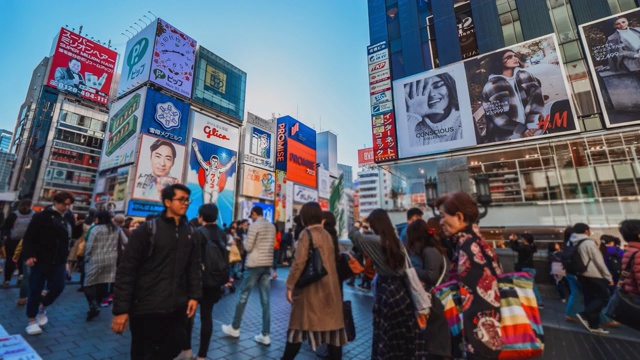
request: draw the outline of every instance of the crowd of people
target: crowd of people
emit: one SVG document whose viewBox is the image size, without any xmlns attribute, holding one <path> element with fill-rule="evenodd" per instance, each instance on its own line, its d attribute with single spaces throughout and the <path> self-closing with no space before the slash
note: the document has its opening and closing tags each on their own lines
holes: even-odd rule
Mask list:
<svg viewBox="0 0 640 360">
<path fill-rule="evenodd" d="M 90 211 L 88 215 L 75 214 L 69 209 L 75 200 L 72 194 L 62 191 L 53 196 L 53 204 L 36 214 L 28 201 L 22 201 L 1 226 L 6 256 L 3 287 L 8 287 L 15 271 L 20 287 L 18 305 L 26 305 L 27 335 L 40 335 L 48 322 L 48 308 L 55 302 L 73 273 L 80 272 L 81 288 L 88 303 L 87 322 L 99 316 L 101 308 L 112 305 L 112 330 L 117 333 L 131 330 L 131 359 L 206 359 L 213 331 L 213 308 L 226 292 L 235 293 L 237 281 L 241 281 L 232 322 L 221 326 L 223 336 L 239 338 L 243 318 L 253 287 L 258 287 L 262 312 L 262 329 L 253 339 L 264 347 L 271 344 L 270 286 L 279 265 L 290 266 L 283 295 L 292 306 L 282 359 L 295 359 L 304 341 L 330 359 L 342 359 L 342 349 L 352 338 L 342 283 L 352 287 L 360 276 L 359 289 L 373 292 L 371 359 L 498 359 L 502 350 L 499 279 L 505 273 L 494 248 L 484 239 L 478 227 L 479 213 L 476 202 L 466 193 L 459 192 L 442 195 L 434 204 L 440 216 L 423 220 L 424 213 L 416 208 L 407 211 L 407 226 L 399 234 L 386 211 L 377 208 L 363 222 L 357 221 L 348 233 L 353 246 L 348 254 L 341 254 L 334 215 L 313 202 L 304 204 L 291 229 L 277 228 L 265 218 L 261 207 L 252 207 L 250 217 L 227 225 L 218 223 L 218 209 L 214 203 L 200 206 L 197 219 L 189 221 L 185 216 L 191 202 L 189 188 L 177 183 L 162 190 L 163 212 L 139 221 L 106 211 Z M 624 220 L 618 229 L 625 243 L 609 234 L 595 240 L 588 225 L 579 222 L 566 229 L 564 241 L 548 244 L 549 273 L 566 308 L 566 320 L 582 324 L 590 333 L 603 334 L 620 323 L 607 317 L 605 307 L 618 284 L 640 305 L 640 262 L 633 259 L 640 250 L 640 220 Z M 407 283 L 408 268 L 413 268 L 425 291 L 433 294 L 444 284 L 457 284 L 464 301 L 460 309 L 462 335 L 453 337 L 443 302 L 431 295 L 428 315 L 416 310 L 415 297 Z M 533 234 L 509 235 L 509 247 L 518 254 L 513 270 L 533 280 L 536 276 L 534 257 L 538 248 Z M 200 312 L 199 349 L 192 349 L 191 341 L 197 307 Z M 545 307 L 534 280 L 533 293 L 539 309 Z M 352 259 L 364 270 L 353 272 Z"/>
</svg>

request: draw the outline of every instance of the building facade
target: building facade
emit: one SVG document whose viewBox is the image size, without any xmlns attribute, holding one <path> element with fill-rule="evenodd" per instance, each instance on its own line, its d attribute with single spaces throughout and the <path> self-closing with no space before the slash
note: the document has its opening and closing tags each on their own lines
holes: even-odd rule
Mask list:
<svg viewBox="0 0 640 360">
<path fill-rule="evenodd" d="M 376 161 L 405 182 L 404 191 L 411 206 L 425 206 L 424 183 L 425 178 L 436 178 L 440 193 L 460 190 L 475 193 L 474 174 L 488 173 L 493 202 L 482 226 L 486 228 L 524 227 L 558 229 L 575 222 L 586 222 L 603 231 L 616 227 L 621 220 L 640 215 L 640 164 L 636 155 L 640 150 L 639 103 L 620 103 L 620 79 L 630 79 L 630 86 L 635 89 L 634 69 L 616 70 L 613 63 L 607 64 L 597 46 L 587 46 L 590 41 L 599 42 L 600 50 L 612 44 L 616 15 L 624 11 L 631 27 L 640 27 L 640 18 L 634 10 L 639 6 L 635 0 L 483 0 L 466 1 L 389 0 L 369 0 L 370 66 L 373 126 L 378 115 L 385 122 L 390 119 L 396 128 L 393 137 L 398 147 L 394 161 Z M 438 76 L 441 84 L 445 73 L 455 80 L 457 98 L 462 120 L 462 133 L 475 134 L 472 142 L 448 147 L 428 144 L 427 136 L 436 137 L 438 129 L 422 118 L 434 131 L 419 127 L 406 129 L 412 113 L 402 91 L 418 84 L 417 78 L 424 84 Z M 489 59 L 495 54 L 502 54 L 503 70 L 509 60 L 520 61 L 512 74 L 531 75 L 541 86 L 538 104 L 542 116 L 529 125 L 520 125 L 521 132 L 513 131 L 514 136 L 488 136 L 498 125 L 497 118 L 504 104 L 481 100 L 500 87 L 499 76 L 489 74 Z M 395 99 L 386 103 L 388 113 L 382 113 L 380 99 L 376 74 L 385 73 L 383 65 L 388 67 L 390 84 Z M 413 132 L 421 137 L 415 151 L 407 148 L 404 136 Z M 554 112 L 553 105 L 564 106 L 565 112 Z"/>
<path fill-rule="evenodd" d="M 344 164 L 337 164 L 338 170 L 342 172 L 344 178 L 343 180 L 344 188 L 353 190 L 354 189 L 353 178 L 353 171 L 351 166 Z"/>
<path fill-rule="evenodd" d="M 394 203 L 391 195 L 392 185 L 392 174 L 384 169 L 373 166 L 373 167 L 361 169 L 357 174 L 357 189 L 359 196 L 359 213 L 360 217 L 366 217 L 374 210 L 380 208 L 390 210 L 394 208 Z"/>
</svg>

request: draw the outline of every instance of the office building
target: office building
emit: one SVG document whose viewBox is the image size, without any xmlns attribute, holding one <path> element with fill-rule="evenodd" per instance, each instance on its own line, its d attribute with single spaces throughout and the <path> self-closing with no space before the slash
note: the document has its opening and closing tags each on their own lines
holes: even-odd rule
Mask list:
<svg viewBox="0 0 640 360">
<path fill-rule="evenodd" d="M 360 217 L 366 217 L 374 210 L 378 208 L 389 210 L 394 208 L 391 192 L 392 188 L 392 176 L 390 172 L 378 167 L 372 167 L 368 169 L 363 169 L 357 173 L 358 179 L 358 185 L 357 189 L 359 194 L 359 213 Z"/>
<path fill-rule="evenodd" d="M 353 190 L 354 189 L 353 178 L 353 171 L 351 166 L 344 164 L 337 164 L 338 169 L 342 172 L 344 178 L 343 179 L 344 188 Z"/>
<path fill-rule="evenodd" d="M 9 152 L 10 146 L 11 144 L 12 132 L 9 131 L 4 129 L 0 129 L 0 151 L 5 152 Z"/>
<path fill-rule="evenodd" d="M 424 205 L 424 179 L 436 179 L 440 193 L 459 190 L 476 193 L 475 176 L 487 173 L 493 202 L 481 226 L 486 229 L 523 227 L 534 230 L 551 229 L 555 232 L 569 224 L 582 221 L 608 232 L 625 218 L 636 217 L 640 212 L 640 163 L 636 155 L 640 150 L 640 107 L 636 96 L 640 83 L 631 73 L 635 69 L 632 60 L 602 49 L 625 46 L 616 32 L 616 14 L 623 12 L 631 27 L 640 27 L 640 13 L 634 0 L 479 0 L 469 1 L 403 0 L 368 0 L 370 45 L 368 51 L 374 151 L 377 163 L 402 179 L 410 206 Z M 434 104 L 437 115 L 422 113 L 406 101 L 405 91 L 414 102 L 427 101 Z M 515 93 L 527 87 L 529 93 L 520 92 L 520 102 Z M 512 85 L 507 81 L 510 77 L 517 79 Z"/>
<path fill-rule="evenodd" d="M 316 134 L 316 142 L 317 150 L 316 154 L 317 162 L 323 166 L 327 170 L 331 173 L 337 175 L 338 171 L 337 154 L 338 156 L 337 143 L 337 135 L 330 131 L 323 131 Z"/>
</svg>

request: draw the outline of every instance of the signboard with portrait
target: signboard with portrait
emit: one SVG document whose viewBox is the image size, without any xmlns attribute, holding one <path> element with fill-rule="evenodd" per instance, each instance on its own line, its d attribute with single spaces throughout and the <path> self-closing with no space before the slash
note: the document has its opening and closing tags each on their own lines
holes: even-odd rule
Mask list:
<svg viewBox="0 0 640 360">
<path fill-rule="evenodd" d="M 182 177 L 185 152 L 185 147 L 158 137 L 142 134 L 138 156 L 132 199 L 156 202 L 161 202 L 161 195 L 162 189 L 167 186 L 182 182 Z"/>
<path fill-rule="evenodd" d="M 155 83 L 186 97 L 191 97 L 191 93 L 193 81 L 195 60 L 196 56 L 196 41 L 162 19 L 158 19 L 151 67 L 150 80 Z"/>
<path fill-rule="evenodd" d="M 274 173 L 248 165 L 243 165 L 242 186 L 242 195 L 254 198 L 269 200 L 274 200 L 276 187 L 275 184 L 275 178 Z"/>
<path fill-rule="evenodd" d="M 637 94 L 640 90 L 640 9 L 634 10 L 597 20 L 580 26 L 581 36 L 588 60 L 605 121 L 608 127 L 622 126 L 640 123 L 640 99 Z"/>
<path fill-rule="evenodd" d="M 268 170 L 273 170 L 275 167 L 275 140 L 276 138 L 275 133 L 276 125 L 274 120 L 269 120 L 263 119 L 251 113 L 247 113 L 247 121 L 245 125 L 244 142 L 244 156 L 242 160 L 243 164 L 248 164 Z"/>
<path fill-rule="evenodd" d="M 48 78 L 46 84 L 61 91 L 70 93 L 104 105 L 108 104 L 111 86 L 117 61 L 117 53 L 112 50 L 67 29 L 61 28 L 53 54 Z"/>
<path fill-rule="evenodd" d="M 193 94 L 193 99 L 216 110 L 229 115 L 241 123 L 244 116 L 244 111 L 246 87 L 246 73 L 202 46 L 200 46 L 198 52 L 196 64 L 195 83 Z"/>
<path fill-rule="evenodd" d="M 138 138 L 139 129 L 143 115 L 147 87 L 140 89 L 117 101 L 111 105 L 109 121 L 107 125 L 107 131 L 103 154 L 100 164 L 100 170 L 122 166 L 133 162 Z"/>
<path fill-rule="evenodd" d="M 156 19 L 130 39 L 127 42 L 118 89 L 117 95 L 120 96 L 149 80 L 151 65 L 158 19 Z"/>
<path fill-rule="evenodd" d="M 202 204 L 213 203 L 217 204 L 219 211 L 219 223 L 230 224 L 233 219 L 233 214 L 235 201 L 237 156 L 239 145 L 239 129 L 207 116 L 198 112 L 192 111 L 191 115 L 192 129 L 192 138 L 187 176 L 187 185 L 191 191 L 192 203 L 187 213 L 188 218 L 196 217 L 199 208 Z"/>
</svg>

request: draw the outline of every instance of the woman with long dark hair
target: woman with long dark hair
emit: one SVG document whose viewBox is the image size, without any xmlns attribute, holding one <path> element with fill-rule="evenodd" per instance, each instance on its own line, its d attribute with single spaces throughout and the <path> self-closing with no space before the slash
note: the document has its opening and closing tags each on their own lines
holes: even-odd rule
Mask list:
<svg viewBox="0 0 640 360">
<path fill-rule="evenodd" d="M 87 236 L 84 255 L 85 269 L 85 277 L 84 281 L 85 295 L 89 304 L 90 309 L 87 315 L 87 322 L 96 317 L 100 312 L 99 307 L 99 303 L 108 293 L 108 286 L 115 281 L 118 253 L 118 246 L 125 246 L 128 240 L 122 230 L 113 223 L 111 212 L 104 210 L 96 213 L 96 225 L 91 228 L 91 230 Z"/>
<path fill-rule="evenodd" d="M 378 275 L 374 296 L 372 353 L 371 358 L 375 360 L 392 359 L 421 359 L 427 356 L 425 332 L 420 330 L 414 311 L 414 307 L 405 280 L 405 251 L 387 212 L 381 209 L 376 209 L 369 214 L 368 221 L 374 234 L 362 234 L 355 229 L 350 232 L 350 237 L 354 244 L 370 257 Z"/>
<path fill-rule="evenodd" d="M 462 340 L 468 359 L 497 359 L 502 347 L 502 342 L 500 330 L 500 296 L 497 278 L 502 272 L 497 256 L 491 248 L 485 242 L 480 234 L 474 230 L 473 226 L 479 218 L 477 203 L 467 194 L 463 192 L 456 192 L 443 195 L 437 199 L 435 204 L 441 215 L 441 224 L 445 235 L 450 237 L 457 245 L 457 250 L 454 256 L 454 268 L 450 275 L 452 280 L 458 280 L 462 297 L 463 327 Z"/>
</svg>

